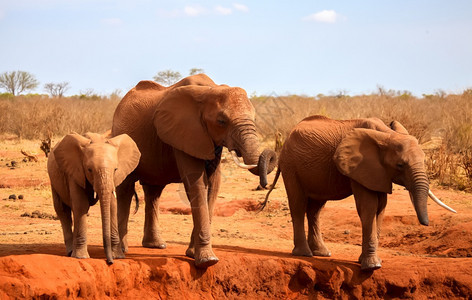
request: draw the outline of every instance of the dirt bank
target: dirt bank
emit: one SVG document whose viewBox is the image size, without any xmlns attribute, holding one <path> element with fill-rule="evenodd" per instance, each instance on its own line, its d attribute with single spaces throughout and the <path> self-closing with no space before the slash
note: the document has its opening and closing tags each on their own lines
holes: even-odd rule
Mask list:
<svg viewBox="0 0 472 300">
<path fill-rule="evenodd" d="M 326 243 L 332 253 L 331 258 L 298 258 L 290 255 L 293 244 L 291 222 L 283 183 L 280 179 L 267 210 L 259 213 L 255 210 L 258 202 L 263 200 L 266 192 L 255 190 L 259 179 L 224 162 L 222 186 L 212 226 L 213 244 L 219 263 L 205 271 L 194 269 L 192 260 L 184 256 L 192 228 L 192 219 L 180 185 L 170 185 L 162 194 L 160 226 L 168 247 L 164 250 L 141 248 L 141 241 L 144 222 L 144 202 L 136 215 L 130 216 L 129 231 L 130 250 L 126 259 L 118 260 L 111 266 L 106 265 L 102 244 L 100 210 L 98 204 L 90 209 L 88 220 L 88 236 L 90 259 L 80 260 L 66 257 L 59 220 L 40 217 L 54 215 L 46 171 L 46 158 L 39 154 L 39 163 L 23 163 L 18 148 L 33 151 L 26 145 L 11 144 L 1 145 L 4 157 L 0 167 L 0 298 L 132 298 L 185 298 L 189 299 L 212 298 L 355 298 L 449 298 L 472 299 L 472 195 L 433 187 L 435 192 L 443 201 L 457 210 L 459 214 L 451 214 L 432 203 L 428 204 L 430 226 L 419 226 L 406 190 L 396 186 L 388 201 L 380 242 L 379 256 L 383 261 L 381 269 L 371 273 L 361 273 L 356 261 L 360 253 L 361 229 L 353 198 L 328 203 L 322 213 L 322 229 Z M 20 161 L 14 169 L 7 165 L 12 160 Z M 8 199 L 11 194 L 23 195 L 23 199 Z M 143 199 L 142 191 L 138 189 L 139 197 Z"/>
</svg>

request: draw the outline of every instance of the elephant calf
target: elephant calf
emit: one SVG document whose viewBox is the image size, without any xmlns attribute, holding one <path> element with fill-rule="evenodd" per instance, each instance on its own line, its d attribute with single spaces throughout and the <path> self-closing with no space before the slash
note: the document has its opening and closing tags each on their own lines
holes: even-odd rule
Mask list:
<svg viewBox="0 0 472 300">
<path fill-rule="evenodd" d="M 294 242 L 293 254 L 303 256 L 331 256 L 322 239 L 319 219 L 320 211 L 328 200 L 339 200 L 354 194 L 357 209 L 362 225 L 362 253 L 359 258 L 362 270 L 374 270 L 381 267 L 381 261 L 377 256 L 378 239 L 384 211 L 387 201 L 387 194 L 392 193 L 392 182 L 401 185 L 408 189 L 420 223 L 428 226 L 427 202 L 428 194 L 436 201 L 440 201 L 430 192 L 424 165 L 424 154 L 417 141 L 400 123 L 395 121 L 388 127 L 380 120 L 375 118 L 339 121 L 320 116 L 312 116 L 303 120 L 293 129 L 282 148 L 279 160 L 279 167 L 271 189 L 268 193 L 263 208 L 267 203 L 268 197 L 282 171 L 293 224 Z M 308 221 L 308 241 L 305 235 L 304 219 L 306 214 Z"/>
<path fill-rule="evenodd" d="M 136 168 L 141 155 L 135 143 L 128 135 L 124 134 L 111 138 L 107 136 L 88 132 L 85 136 L 73 133 L 64 137 L 54 148 L 48 158 L 48 169 L 51 185 L 54 207 L 62 226 L 67 255 L 78 258 L 88 258 L 86 231 L 86 215 L 90 207 L 100 200 L 100 204 L 102 220 L 103 240 L 107 262 L 111 264 L 114 258 L 123 258 L 124 254 L 119 244 L 119 240 L 117 220 L 117 205 L 115 195 L 115 188 Z M 74 223 L 72 233 L 72 211 Z"/>
</svg>

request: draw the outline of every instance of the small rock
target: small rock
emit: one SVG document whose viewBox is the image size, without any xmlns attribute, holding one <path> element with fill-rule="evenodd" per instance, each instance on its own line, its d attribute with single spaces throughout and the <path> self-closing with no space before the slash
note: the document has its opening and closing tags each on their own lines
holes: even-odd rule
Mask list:
<svg viewBox="0 0 472 300">
<path fill-rule="evenodd" d="M 224 229 L 220 229 L 220 232 L 228 232 L 228 230 Z"/>
<path fill-rule="evenodd" d="M 348 235 L 346 234 L 350 234 L 350 230 L 346 230 L 345 229 L 344 234 Z"/>
<path fill-rule="evenodd" d="M 14 167 L 18 164 L 17 163 L 16 161 L 11 161 L 11 166 Z"/>
<path fill-rule="evenodd" d="M 14 194 L 13 194 L 11 195 L 10 195 L 8 199 L 16 200 L 17 198 L 18 197 Z"/>
<path fill-rule="evenodd" d="M 27 158 L 23 158 L 22 162 L 23 161 L 24 162 L 28 162 Z"/>
<path fill-rule="evenodd" d="M 24 195 L 20 194 L 19 196 L 18 194 L 18 199 L 23 200 L 24 199 Z"/>
</svg>

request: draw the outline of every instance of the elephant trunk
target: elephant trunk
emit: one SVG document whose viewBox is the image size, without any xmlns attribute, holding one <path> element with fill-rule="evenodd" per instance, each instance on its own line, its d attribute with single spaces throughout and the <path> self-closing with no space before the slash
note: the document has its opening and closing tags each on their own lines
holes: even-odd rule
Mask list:
<svg viewBox="0 0 472 300">
<path fill-rule="evenodd" d="M 113 264 L 113 256 L 111 236 L 111 207 L 112 205 L 114 188 L 110 182 L 112 182 L 112 177 L 107 176 L 102 173 L 100 177 L 100 184 L 94 188 L 97 192 L 100 201 L 100 205 L 102 222 L 102 226 L 103 244 L 107 262 L 109 264 Z"/>
<path fill-rule="evenodd" d="M 427 226 L 429 224 L 427 208 L 428 195 L 429 191 L 429 185 L 427 177 L 425 172 L 421 169 L 413 169 L 412 174 L 412 182 L 413 182 L 412 186 L 408 188 L 412 202 L 415 208 L 416 213 L 420 224 Z"/>
<path fill-rule="evenodd" d="M 237 131 L 238 135 L 236 139 L 236 147 L 243 158 L 244 164 L 249 170 L 253 174 L 260 177 L 260 183 L 263 188 L 267 185 L 267 175 L 275 168 L 277 161 L 277 156 L 275 152 L 269 149 L 266 149 L 259 153 L 260 142 L 257 136 L 254 123 L 250 124 L 246 124 L 238 127 Z"/>
</svg>

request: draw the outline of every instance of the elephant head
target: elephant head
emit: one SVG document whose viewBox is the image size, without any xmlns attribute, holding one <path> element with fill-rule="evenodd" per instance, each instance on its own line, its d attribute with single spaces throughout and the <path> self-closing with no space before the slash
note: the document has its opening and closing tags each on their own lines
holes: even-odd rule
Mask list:
<svg viewBox="0 0 472 300">
<path fill-rule="evenodd" d="M 383 132 L 370 129 L 358 128 L 354 129 L 344 137 L 335 152 L 334 159 L 339 171 L 370 190 L 386 193 L 392 193 L 392 182 L 403 186 L 408 190 L 419 221 L 423 225 L 428 225 L 427 201 L 429 192 L 429 184 L 424 164 L 425 156 L 416 139 L 408 133 L 398 121 L 390 125 L 394 130 Z"/>
<path fill-rule="evenodd" d="M 159 103 L 154 116 L 154 125 L 161 140 L 170 145 L 194 157 L 206 160 L 213 160 L 215 156 L 215 147 L 226 146 L 234 156 L 239 166 L 248 169 L 254 174 L 261 176 L 261 183 L 264 187 L 267 182 L 266 177 L 274 168 L 276 164 L 276 153 L 270 150 L 259 151 L 260 144 L 255 125 L 255 110 L 246 93 L 243 89 L 224 85 L 194 85 L 179 86 L 168 90 Z M 241 155 L 245 163 L 238 162 Z"/>
<path fill-rule="evenodd" d="M 109 263 L 113 262 L 111 239 L 112 229 L 117 229 L 117 217 L 116 208 L 115 189 L 126 177 L 130 173 L 135 169 L 139 161 L 141 155 L 136 144 L 128 135 L 124 134 L 111 138 L 106 135 L 102 135 L 91 133 L 87 133 L 85 137 L 75 133 L 66 136 L 53 150 L 56 161 L 59 168 L 69 179 L 69 186 L 71 180 L 78 186 L 83 189 L 86 194 L 90 204 L 94 204 L 98 198 L 100 203 L 102 222 L 103 238 L 106 257 Z M 93 190 L 98 195 L 95 199 Z"/>
</svg>

